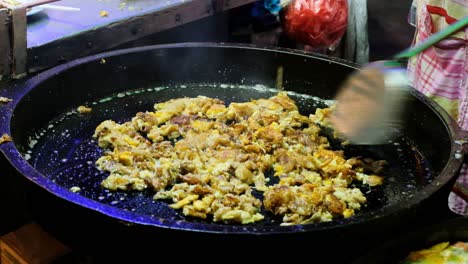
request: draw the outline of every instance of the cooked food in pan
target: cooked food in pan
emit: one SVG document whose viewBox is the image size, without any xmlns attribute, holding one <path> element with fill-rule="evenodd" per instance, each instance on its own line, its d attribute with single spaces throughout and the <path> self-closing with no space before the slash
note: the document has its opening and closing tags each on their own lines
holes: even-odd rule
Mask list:
<svg viewBox="0 0 468 264">
<path fill-rule="evenodd" d="M 1 97 L 0 95 L 0 104 L 6 104 L 13 101 L 12 99 L 5 97 Z"/>
<path fill-rule="evenodd" d="M 458 242 L 451 245 L 449 242 L 443 242 L 433 246 L 429 248 L 416 251 L 410 253 L 407 258 L 402 262 L 405 264 L 464 264 L 468 263 L 468 242 Z"/>
<path fill-rule="evenodd" d="M 77 108 L 77 112 L 80 114 L 88 114 L 92 112 L 92 108 L 85 106 L 82 105 Z"/>
<path fill-rule="evenodd" d="M 103 121 L 96 129 L 94 135 L 100 147 L 107 150 L 96 162 L 99 169 L 111 173 L 100 185 L 111 190 L 138 191 L 150 189 L 155 191 L 154 199 L 170 200 L 172 208 L 182 211 L 184 215 L 218 222 L 248 224 L 262 220 L 266 211 L 281 217 L 283 225 L 328 221 L 336 218 L 351 217 L 366 203 L 366 195 L 358 188 L 351 185 L 356 182 L 371 186 L 382 185 L 383 177 L 379 175 L 385 162 L 355 157 L 345 158 L 343 151 L 332 150 L 326 137 L 319 135 L 320 127 L 313 122 L 323 121 L 329 111 L 321 109 L 309 117 L 300 114 L 295 103 L 284 91 L 270 98 L 226 105 L 221 100 L 202 96 L 194 98 L 179 98 L 155 104 L 155 112 L 139 112 L 131 121 L 120 124 L 110 120 Z"/>
</svg>

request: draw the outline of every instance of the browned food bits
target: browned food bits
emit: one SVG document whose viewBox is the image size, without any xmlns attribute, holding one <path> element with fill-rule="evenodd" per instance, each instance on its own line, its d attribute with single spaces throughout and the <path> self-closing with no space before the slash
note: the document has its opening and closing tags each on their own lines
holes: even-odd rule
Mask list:
<svg viewBox="0 0 468 264">
<path fill-rule="evenodd" d="M 202 96 L 194 98 L 181 98 L 155 104 L 153 112 L 138 113 L 131 121 L 121 124 L 108 120 L 103 122 L 97 127 L 94 135 L 100 147 L 108 150 L 96 163 L 98 168 L 111 174 L 100 184 L 111 190 L 141 190 L 150 189 L 155 191 L 154 199 L 170 200 L 172 208 L 183 211 L 183 215 L 220 222 L 248 224 L 264 219 L 261 208 L 281 217 L 284 225 L 329 221 L 335 218 L 351 217 L 365 204 L 367 199 L 360 189 L 350 186 L 353 181 L 373 186 L 383 184 L 383 178 L 368 168 L 380 169 L 383 164 L 357 158 L 347 159 L 342 151 L 331 150 L 328 139 L 319 135 L 320 129 L 311 118 L 300 114 L 295 103 L 284 91 L 270 98 L 226 105 L 221 100 Z M 254 190 L 264 193 L 262 200 L 253 195 Z M 275 183 L 269 184 L 271 177 L 276 177 Z M 324 113 L 325 109 L 317 109 L 318 113 Z"/>
</svg>

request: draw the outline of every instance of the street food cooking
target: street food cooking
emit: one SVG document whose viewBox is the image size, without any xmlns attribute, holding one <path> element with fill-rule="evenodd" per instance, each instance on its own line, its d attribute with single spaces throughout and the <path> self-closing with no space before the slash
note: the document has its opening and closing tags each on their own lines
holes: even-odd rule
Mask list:
<svg viewBox="0 0 468 264">
<path fill-rule="evenodd" d="M 322 122 L 329 111 L 321 109 L 309 117 L 300 114 L 294 101 L 283 91 L 268 99 L 260 99 L 242 103 L 232 103 L 226 106 L 222 100 L 201 96 L 194 98 L 179 98 L 155 104 L 155 112 L 139 112 L 131 121 L 120 124 L 110 120 L 103 121 L 96 129 L 94 135 L 100 147 L 107 150 L 96 162 L 98 168 L 111 174 L 100 183 L 105 189 L 126 191 L 151 189 L 155 191 L 154 199 L 172 201 L 170 208 L 181 210 L 184 215 L 218 222 L 247 224 L 261 221 L 264 217 L 262 207 L 267 211 L 282 218 L 282 225 L 289 225 L 328 221 L 338 218 L 353 216 L 366 202 L 366 198 L 359 188 L 350 186 L 354 181 L 371 186 L 382 185 L 383 177 L 378 175 L 384 162 L 354 157 L 347 159 L 342 151 L 331 149 L 327 138 L 319 135 L 320 128 L 315 122 Z M 263 193 L 263 198 L 257 194 Z"/>
</svg>

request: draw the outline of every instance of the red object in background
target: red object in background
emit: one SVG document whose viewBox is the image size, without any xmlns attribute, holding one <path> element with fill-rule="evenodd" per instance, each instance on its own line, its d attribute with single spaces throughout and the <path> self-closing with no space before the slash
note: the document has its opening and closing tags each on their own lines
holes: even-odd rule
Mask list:
<svg viewBox="0 0 468 264">
<path fill-rule="evenodd" d="M 293 40 L 316 48 L 333 47 L 337 44 L 346 31 L 348 15 L 348 7 L 347 0 L 293 0 L 285 9 L 283 26 L 287 35 Z"/>
</svg>

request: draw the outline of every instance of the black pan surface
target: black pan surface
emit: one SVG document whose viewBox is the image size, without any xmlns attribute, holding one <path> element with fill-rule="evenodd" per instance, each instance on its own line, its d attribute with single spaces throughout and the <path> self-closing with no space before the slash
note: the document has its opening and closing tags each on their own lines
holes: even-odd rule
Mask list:
<svg viewBox="0 0 468 264">
<path fill-rule="evenodd" d="M 25 154 L 32 166 L 57 184 L 68 189 L 75 186 L 80 187 L 79 194 L 98 202 L 149 217 L 178 220 L 197 221 L 183 216 L 180 211 L 172 210 L 165 202 L 152 200 L 153 192 L 112 192 L 101 187 L 99 183 L 109 175 L 96 169 L 95 161 L 102 155 L 102 151 L 92 137 L 95 129 L 100 122 L 110 119 L 120 122 L 129 121 L 138 111 L 152 111 L 154 103 L 166 101 L 170 99 L 184 97 L 194 97 L 201 95 L 219 98 L 227 103 L 248 101 L 252 99 L 267 98 L 275 95 L 279 91 L 261 86 L 242 86 L 231 84 L 184 84 L 186 85 L 148 88 L 120 93 L 82 104 L 91 106 L 93 110 L 91 114 L 80 115 L 75 110 L 78 106 L 74 106 L 64 113 L 56 117 L 44 127 L 34 132 L 34 136 L 29 141 L 29 147 Z M 430 164 L 407 137 L 400 133 L 398 137 L 383 145 L 375 146 L 350 146 L 345 149 L 348 156 L 357 155 L 378 160 L 382 159 L 388 161 L 389 165 L 385 171 L 386 184 L 382 187 L 369 188 L 361 187 L 369 198 L 367 206 L 360 214 L 364 214 L 383 207 L 400 202 L 404 198 L 413 195 L 433 180 Z M 327 107 L 326 102 L 308 95 L 292 93 L 289 95 L 299 104 L 301 113 L 308 115 L 315 112 L 316 107 Z M 277 225 L 279 220 L 267 214 L 268 218 L 256 225 Z M 337 141 L 334 147 L 343 149 Z"/>
<path fill-rule="evenodd" d="M 19 172 L 49 192 L 63 199 L 126 222 L 172 229 L 219 233 L 248 234 L 268 234 L 321 231 L 338 228 L 345 228 L 377 221 L 391 215 L 398 217 L 436 193 L 448 194 L 449 186 L 461 164 L 461 158 L 453 158 L 456 153 L 461 153 L 461 146 L 454 145 L 452 141 L 459 136 L 454 124 L 442 110 L 415 91 L 408 101 L 407 125 L 396 132 L 396 138 L 390 139 L 387 144 L 375 146 L 349 146 L 344 149 L 348 157 L 355 155 L 387 160 L 389 164 L 385 171 L 385 184 L 381 187 L 364 190 L 369 200 L 368 205 L 354 217 L 326 223 L 290 226 L 280 226 L 277 218 L 268 215 L 264 221 L 250 225 L 228 225 L 185 218 L 181 213 L 169 208 L 165 202 L 152 200 L 152 192 L 109 192 L 98 185 L 106 175 L 96 169 L 94 163 L 101 153 L 91 136 L 99 123 L 107 119 L 112 119 L 120 122 L 127 121 L 139 111 L 151 110 L 154 103 L 174 98 L 203 95 L 220 98 L 227 103 L 234 101 L 238 102 L 275 95 L 279 91 L 274 89 L 279 66 L 283 68 L 283 87 L 298 104 L 302 114 L 307 115 L 326 105 L 326 100 L 331 99 L 346 76 L 356 69 L 352 64 L 322 56 L 278 49 L 267 49 L 234 45 L 200 44 L 164 45 L 111 52 L 82 59 L 54 68 L 16 87 L 12 86 L 2 91 L 1 95 L 13 98 L 14 102 L 1 109 L 4 122 L 0 130 L 13 136 L 14 142 L 0 145 L 1 150 Z M 77 115 L 75 109 L 80 105 L 89 105 L 94 109 L 90 115 Z M 81 187 L 80 193 L 73 193 L 68 189 L 74 186 Z M 390 219 L 385 225 L 394 224 Z M 438 138 L 437 142 L 431 141 L 434 137 Z"/>
</svg>

